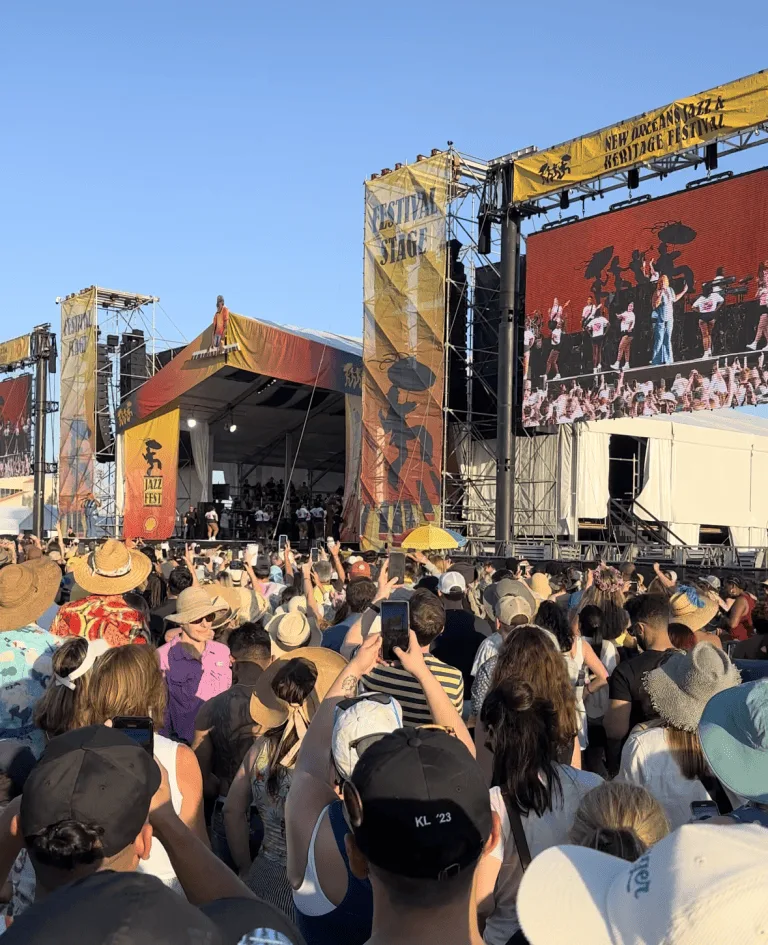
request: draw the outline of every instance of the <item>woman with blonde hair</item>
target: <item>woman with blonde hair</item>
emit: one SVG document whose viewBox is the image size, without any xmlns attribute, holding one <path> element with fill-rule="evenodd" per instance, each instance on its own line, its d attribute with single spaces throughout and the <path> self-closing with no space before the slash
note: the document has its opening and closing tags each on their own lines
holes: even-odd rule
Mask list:
<svg viewBox="0 0 768 945">
<path fill-rule="evenodd" d="M 686 283 L 680 293 L 676 293 L 670 285 L 669 277 L 665 274 L 660 276 L 652 301 L 653 343 L 652 365 L 671 364 L 674 360 L 672 349 L 672 335 L 674 324 L 674 304 L 686 295 L 689 288 Z"/>
<path fill-rule="evenodd" d="M 618 781 L 604 783 L 588 792 L 582 799 L 570 830 L 570 839 L 572 843 L 594 849 L 630 861 L 636 860 L 670 832 L 669 823 L 662 807 L 649 791 L 637 785 Z"/>
<path fill-rule="evenodd" d="M 148 647 L 126 646 L 111 649 L 98 658 L 91 674 L 89 691 L 90 705 L 85 724 L 103 724 L 118 717 L 149 717 L 154 724 L 153 745 L 154 757 L 167 771 L 173 807 L 180 818 L 206 845 L 210 846 L 204 820 L 202 775 L 195 754 L 188 746 L 176 742 L 158 733 L 164 722 L 167 702 L 167 692 L 156 654 Z M 166 852 L 159 841 L 154 839 L 149 859 L 140 863 L 138 870 L 154 875 L 178 892 L 182 890 Z"/>
</svg>

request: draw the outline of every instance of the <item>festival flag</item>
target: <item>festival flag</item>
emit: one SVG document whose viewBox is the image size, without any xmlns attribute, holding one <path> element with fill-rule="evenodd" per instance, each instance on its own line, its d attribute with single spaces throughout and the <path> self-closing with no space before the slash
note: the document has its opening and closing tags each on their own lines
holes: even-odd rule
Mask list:
<svg viewBox="0 0 768 945">
<path fill-rule="evenodd" d="M 162 540 L 172 537 L 175 528 L 180 408 L 175 404 L 127 430 L 122 435 L 124 439 L 125 490 L 124 537 Z"/>
</svg>

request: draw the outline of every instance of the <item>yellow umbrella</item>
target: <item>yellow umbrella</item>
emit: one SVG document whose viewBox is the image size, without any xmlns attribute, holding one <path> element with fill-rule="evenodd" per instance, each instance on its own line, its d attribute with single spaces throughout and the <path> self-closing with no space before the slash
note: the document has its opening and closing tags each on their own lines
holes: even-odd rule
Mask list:
<svg viewBox="0 0 768 945">
<path fill-rule="evenodd" d="M 435 551 L 458 548 L 459 544 L 455 538 L 443 529 L 431 524 L 427 524 L 416 528 L 410 532 L 402 542 L 401 547 L 406 550 Z"/>
</svg>

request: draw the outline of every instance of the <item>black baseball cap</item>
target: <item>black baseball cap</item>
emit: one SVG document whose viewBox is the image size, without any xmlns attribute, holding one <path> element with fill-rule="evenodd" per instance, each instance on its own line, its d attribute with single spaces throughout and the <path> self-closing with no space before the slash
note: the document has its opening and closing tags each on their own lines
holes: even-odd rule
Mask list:
<svg viewBox="0 0 768 945">
<path fill-rule="evenodd" d="M 10 779 L 15 797 L 21 793 L 26 780 L 36 764 L 36 759 L 31 749 L 23 743 L 15 739 L 0 739 L 0 772 Z"/>
<path fill-rule="evenodd" d="M 120 731 L 103 725 L 94 725 L 72 731 L 52 739 L 24 786 L 20 811 L 21 826 L 24 837 L 29 838 L 60 822 L 71 820 L 100 827 L 102 831 L 102 848 L 105 857 L 113 856 L 133 842 L 146 822 L 152 798 L 162 783 L 160 770 L 153 758 L 142 748 Z"/>
<path fill-rule="evenodd" d="M 405 728 L 385 736 L 366 750 L 356 765 L 350 781 L 345 786 L 345 802 L 357 845 L 372 864 L 396 875 L 425 879 L 446 879 L 476 864 L 491 833 L 492 825 L 489 791 L 481 770 L 461 741 L 442 730 Z"/>
</svg>

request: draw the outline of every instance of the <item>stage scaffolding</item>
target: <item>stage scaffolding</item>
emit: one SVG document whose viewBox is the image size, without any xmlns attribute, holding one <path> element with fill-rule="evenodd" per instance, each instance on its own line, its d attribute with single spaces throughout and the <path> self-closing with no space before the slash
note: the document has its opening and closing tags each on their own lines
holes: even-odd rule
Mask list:
<svg viewBox="0 0 768 945">
<path fill-rule="evenodd" d="M 93 537 L 120 536 L 122 526 L 122 470 L 117 448 L 115 415 L 122 399 L 156 373 L 171 358 L 173 351 L 187 344 L 181 332 L 159 305 L 160 299 L 155 296 L 97 287 L 98 334 L 97 338 L 96 459 L 94 473 L 94 508 L 89 517 L 89 530 Z"/>
<path fill-rule="evenodd" d="M 466 536 L 470 553 L 478 554 L 504 550 L 496 544 L 495 525 L 497 403 L 499 290 L 491 285 L 478 286 L 478 272 L 490 276 L 490 282 L 499 277 L 500 239 L 497 223 L 488 215 L 487 241 L 481 246 L 480 221 L 484 214 L 483 196 L 487 171 L 487 163 L 453 150 L 456 172 L 447 220 L 448 260 L 448 290 L 446 304 L 446 343 L 445 348 L 446 394 L 444 403 L 443 494 L 442 513 L 443 525 Z M 557 465 L 556 436 L 542 435 L 520 428 L 517 432 L 517 453 L 515 467 L 516 539 L 554 540 L 557 536 Z M 463 396 L 457 396 L 457 375 L 463 378 Z M 520 357 L 515 377 L 522 375 L 522 361 Z"/>
</svg>

